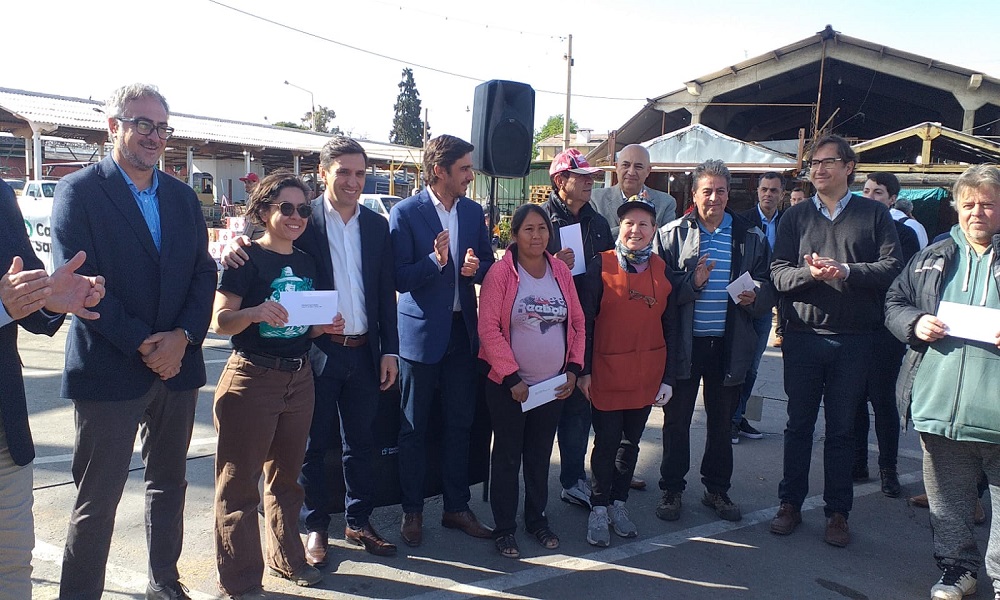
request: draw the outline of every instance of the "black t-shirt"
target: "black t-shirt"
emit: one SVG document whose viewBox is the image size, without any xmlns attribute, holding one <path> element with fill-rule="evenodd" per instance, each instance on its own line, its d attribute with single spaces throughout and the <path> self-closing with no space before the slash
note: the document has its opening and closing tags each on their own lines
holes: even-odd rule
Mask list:
<svg viewBox="0 0 1000 600">
<path fill-rule="evenodd" d="M 224 270 L 218 289 L 242 297 L 241 308 L 256 306 L 269 299 L 279 301 L 281 291 L 313 291 L 316 274 L 316 265 L 312 257 L 297 249 L 288 255 L 276 253 L 262 247 L 256 242 L 246 249 L 249 259 L 243 267 Z M 292 358 L 301 356 L 309 350 L 312 341 L 307 335 L 310 326 L 302 326 L 275 328 L 263 323 L 255 323 L 230 338 L 234 349 L 251 353 Z"/>
</svg>

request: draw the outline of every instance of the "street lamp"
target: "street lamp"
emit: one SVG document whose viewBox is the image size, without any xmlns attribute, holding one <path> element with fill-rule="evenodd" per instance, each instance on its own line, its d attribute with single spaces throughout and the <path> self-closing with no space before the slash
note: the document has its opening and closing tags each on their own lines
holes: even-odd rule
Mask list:
<svg viewBox="0 0 1000 600">
<path fill-rule="evenodd" d="M 310 127 L 311 131 L 316 131 L 315 108 L 314 96 L 313 92 L 309 90 L 285 80 L 284 84 L 298 89 L 305 92 L 309 93 L 311 100 Z"/>
</svg>

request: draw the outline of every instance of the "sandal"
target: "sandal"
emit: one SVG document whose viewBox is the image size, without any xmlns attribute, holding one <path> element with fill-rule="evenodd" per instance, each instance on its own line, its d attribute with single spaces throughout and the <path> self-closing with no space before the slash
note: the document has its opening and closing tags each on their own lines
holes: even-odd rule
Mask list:
<svg viewBox="0 0 1000 600">
<path fill-rule="evenodd" d="M 560 542 L 558 536 L 547 527 L 543 527 L 533 532 L 533 534 L 541 545 L 548 550 L 553 550 L 559 548 Z"/>
<path fill-rule="evenodd" d="M 520 557 L 520 553 L 515 536 L 512 534 L 506 534 L 496 538 L 495 543 L 497 549 L 503 557 L 507 558 L 516 559 Z"/>
</svg>

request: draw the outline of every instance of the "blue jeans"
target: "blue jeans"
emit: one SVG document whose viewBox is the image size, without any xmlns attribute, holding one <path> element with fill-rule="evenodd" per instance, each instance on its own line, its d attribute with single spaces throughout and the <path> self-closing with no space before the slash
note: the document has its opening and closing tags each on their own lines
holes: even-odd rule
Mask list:
<svg viewBox="0 0 1000 600">
<path fill-rule="evenodd" d="M 758 338 L 753 359 L 745 377 L 738 405 L 732 417 L 732 424 L 739 424 L 743 418 L 748 400 L 752 393 L 756 380 L 761 359 L 768 343 L 772 322 L 771 313 L 753 320 L 753 326 Z"/>
<path fill-rule="evenodd" d="M 558 426 L 558 444 L 560 452 L 560 473 L 559 478 L 563 489 L 568 489 L 576 485 L 579 480 L 586 480 L 585 459 L 587 452 L 592 419 L 592 411 L 590 402 L 585 398 L 579 388 L 575 388 L 572 394 L 564 401 L 562 412 Z"/>
<path fill-rule="evenodd" d="M 448 347 L 441 361 L 432 365 L 400 358 L 399 370 L 401 401 L 399 443 L 399 465 L 402 509 L 406 513 L 422 513 L 424 497 L 426 469 L 426 449 L 425 445 L 429 414 L 436 390 L 440 390 L 442 423 L 441 466 L 444 507 L 444 512 L 460 512 L 468 510 L 468 502 L 471 497 L 468 484 L 470 435 L 477 405 L 476 366 L 465 324 L 460 314 L 453 320 Z"/>
<path fill-rule="evenodd" d="M 873 334 L 818 335 L 813 333 L 786 331 L 782 347 L 788 419 L 784 435 L 784 475 L 779 487 L 779 500 L 799 508 L 807 497 L 814 430 L 821 401 L 823 402 L 825 422 L 824 461 L 824 489 L 825 513 L 828 518 L 835 512 L 848 516 L 853 504 L 853 487 L 851 474 L 854 452 L 854 421 L 857 410 L 863 400 L 868 366 L 871 362 L 873 347 Z"/>
<path fill-rule="evenodd" d="M 379 405 L 379 388 L 378 375 L 368 346 L 353 348 L 334 346 L 328 356 L 324 371 L 315 378 L 315 406 L 300 481 L 305 493 L 302 516 L 308 532 L 327 532 L 331 519 L 331 500 L 324 463 L 327 452 L 336 444 L 341 444 L 345 489 L 345 516 L 348 525 L 354 528 L 366 526 L 374 506 L 375 485 L 374 462 L 375 446 L 373 428 Z"/>
</svg>

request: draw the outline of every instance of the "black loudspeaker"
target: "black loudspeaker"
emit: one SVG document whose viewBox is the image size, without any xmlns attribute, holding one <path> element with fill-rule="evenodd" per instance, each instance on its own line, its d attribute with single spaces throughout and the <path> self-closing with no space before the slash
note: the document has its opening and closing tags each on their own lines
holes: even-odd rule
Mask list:
<svg viewBox="0 0 1000 600">
<path fill-rule="evenodd" d="M 473 154 L 473 167 L 476 171 L 497 177 L 513 178 L 527 176 L 530 167 L 534 117 L 534 90 L 529 84 L 502 80 L 492 80 L 476 86 L 473 110 L 472 143 L 475 147 Z"/>
</svg>

